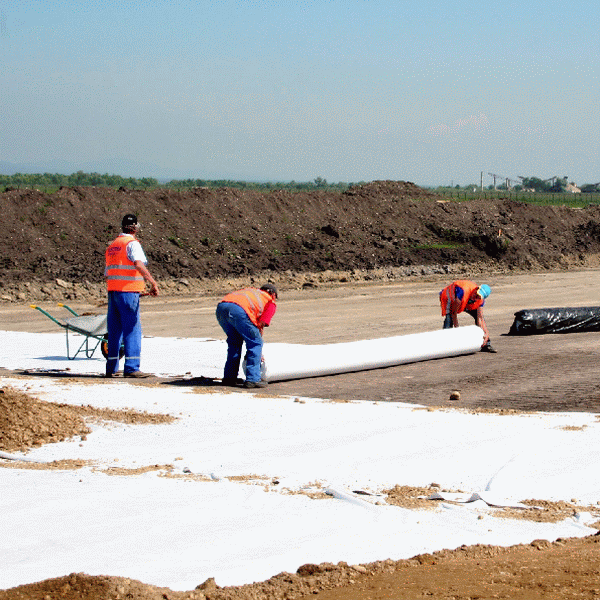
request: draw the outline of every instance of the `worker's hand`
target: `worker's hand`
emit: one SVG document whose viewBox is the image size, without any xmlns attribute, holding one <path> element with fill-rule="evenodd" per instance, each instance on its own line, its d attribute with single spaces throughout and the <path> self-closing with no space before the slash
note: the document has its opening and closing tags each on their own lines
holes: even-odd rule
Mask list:
<svg viewBox="0 0 600 600">
<path fill-rule="evenodd" d="M 151 284 L 151 288 L 149 294 L 153 296 L 158 296 L 159 294 L 159 290 L 157 285 L 155 282 Z"/>
</svg>

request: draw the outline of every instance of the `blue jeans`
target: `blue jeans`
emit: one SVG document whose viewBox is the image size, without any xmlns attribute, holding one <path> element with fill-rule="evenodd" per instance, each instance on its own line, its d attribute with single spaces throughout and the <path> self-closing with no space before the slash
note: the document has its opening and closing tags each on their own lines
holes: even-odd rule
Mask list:
<svg viewBox="0 0 600 600">
<path fill-rule="evenodd" d="M 237 378 L 242 355 L 242 348 L 244 341 L 246 345 L 246 381 L 257 382 L 261 380 L 261 363 L 263 340 L 259 330 L 252 322 L 243 308 L 233 303 L 220 302 L 216 310 L 216 317 L 227 337 L 227 358 L 225 366 L 223 379 L 233 381 Z"/>
<path fill-rule="evenodd" d="M 142 331 L 139 310 L 139 300 L 140 296 L 138 292 L 125 292 L 109 291 L 108 296 L 108 310 L 107 317 L 108 339 L 108 356 L 106 364 L 106 374 L 113 374 L 118 371 L 120 346 L 123 342 L 125 352 L 124 373 L 128 373 L 140 370 L 140 363 Z"/>
</svg>

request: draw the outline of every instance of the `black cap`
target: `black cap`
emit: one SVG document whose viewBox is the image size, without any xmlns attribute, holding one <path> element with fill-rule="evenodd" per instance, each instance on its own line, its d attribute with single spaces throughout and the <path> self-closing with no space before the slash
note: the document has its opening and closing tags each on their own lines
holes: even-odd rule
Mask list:
<svg viewBox="0 0 600 600">
<path fill-rule="evenodd" d="M 277 288 L 272 284 L 268 283 L 263 285 L 260 289 L 272 295 L 277 299 L 278 295 Z"/>
<path fill-rule="evenodd" d="M 137 216 L 133 214 L 127 214 L 123 217 L 122 222 L 122 228 L 123 230 L 128 229 L 135 227 L 138 223 Z"/>
</svg>

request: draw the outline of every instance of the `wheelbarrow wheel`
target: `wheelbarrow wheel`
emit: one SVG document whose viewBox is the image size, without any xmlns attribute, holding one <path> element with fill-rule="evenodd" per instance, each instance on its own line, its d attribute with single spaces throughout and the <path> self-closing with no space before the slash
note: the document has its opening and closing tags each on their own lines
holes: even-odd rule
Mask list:
<svg viewBox="0 0 600 600">
<path fill-rule="evenodd" d="M 100 346 L 101 350 L 102 353 L 105 359 L 108 359 L 108 334 L 105 334 L 102 341 Z M 123 358 L 125 352 L 122 344 L 119 351 L 119 358 Z"/>
</svg>

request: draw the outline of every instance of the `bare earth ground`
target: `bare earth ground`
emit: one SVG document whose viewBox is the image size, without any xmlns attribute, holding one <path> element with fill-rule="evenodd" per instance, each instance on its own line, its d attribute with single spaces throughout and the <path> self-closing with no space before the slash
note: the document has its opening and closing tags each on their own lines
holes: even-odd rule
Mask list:
<svg viewBox="0 0 600 600">
<path fill-rule="evenodd" d="M 60 299 L 83 311 L 105 311 L 101 281 L 101 249 L 122 212 L 146 213 L 145 222 L 155 223 L 143 241 L 166 296 L 143 299 L 144 335 L 223 338 L 213 313 L 221 294 L 236 286 L 271 279 L 281 287 L 279 309 L 265 340 L 312 344 L 383 337 L 432 330 L 441 326 L 437 294 L 442 286 L 463 275 L 489 284 L 493 291 L 484 311 L 497 354 L 477 354 L 351 374 L 274 383 L 264 393 L 352 400 L 400 401 L 424 405 L 431 410 L 576 411 L 599 413 L 598 332 L 521 337 L 506 336 L 516 310 L 552 306 L 600 306 L 598 258 L 599 211 L 533 207 L 503 201 L 460 205 L 440 203 L 403 182 L 377 182 L 343 197 L 314 194 L 300 202 L 284 194 L 266 195 L 198 190 L 191 197 L 141 193 L 64 190 L 57 196 L 15 191 L 1 194 L 4 212 L 0 235 L 7 252 L 0 263 L 1 279 L 0 329 L 57 333 L 57 326 L 27 306 L 33 301 L 52 309 Z M 383 599 L 388 598 L 600 598 L 600 536 L 503 548 L 480 546 L 445 551 L 401 561 L 384 561 L 367 565 L 302 565 L 296 573 L 283 573 L 267 581 L 236 588 L 220 588 L 210 580 L 187 592 L 177 592 L 126 579 L 76 574 L 0 592 L 0 599 L 199 598 L 243 600 L 257 598 Z M 150 421 L 157 415 L 122 414 L 41 402 L 4 385 L 0 394 L 0 451 L 9 452 L 74 436 L 85 438 L 88 419 Z M 571 503 L 545 503 L 545 511 L 525 511 L 521 518 L 560 519 L 584 508 Z M 388 501 L 419 509 L 418 496 L 431 491 L 405 487 L 401 483 L 388 493 Z M 92 261 L 86 265 L 81 241 L 91 226 L 84 213 L 97 218 Z M 132 385 L 206 385 L 198 378 L 190 381 L 182 375 L 191 368 L 184 364 L 181 376 L 165 380 L 156 378 Z M 36 468 L 34 464 L 0 460 L 0 468 Z M 193 238 L 188 222 L 211 235 Z M 458 242 L 454 249 L 435 246 L 441 240 Z M 25 373 L 1 371 L 0 376 L 23 377 Z M 460 392 L 460 400 L 449 400 L 452 391 Z M 461 324 L 470 324 L 470 317 L 461 315 Z M 76 463 L 54 468 L 82 468 Z M 203 200 L 194 209 L 193 198 Z"/>
</svg>

